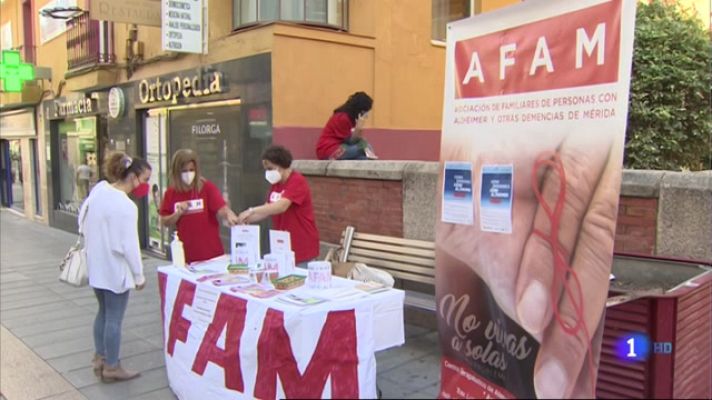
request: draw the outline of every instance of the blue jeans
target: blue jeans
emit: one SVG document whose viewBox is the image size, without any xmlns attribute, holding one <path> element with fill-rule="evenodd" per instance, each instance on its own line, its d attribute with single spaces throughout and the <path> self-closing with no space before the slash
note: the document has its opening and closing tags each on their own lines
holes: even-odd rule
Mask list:
<svg viewBox="0 0 712 400">
<path fill-rule="evenodd" d="M 342 146 L 345 151 L 338 159 L 341 160 L 367 160 L 368 158 L 365 153 L 361 145 L 355 144 L 343 144 Z"/>
<path fill-rule="evenodd" d="M 368 149 L 373 150 L 371 145 L 363 138 L 358 139 L 348 138 L 341 146 L 344 151 L 344 153 L 337 159 L 342 160 L 368 160 L 369 158 L 367 155 L 365 150 Z"/>
<path fill-rule="evenodd" d="M 110 367 L 117 367 L 119 360 L 119 352 L 121 340 L 121 328 L 123 319 L 127 306 L 129 295 L 129 291 L 119 294 L 117 294 L 109 290 L 95 288 L 94 291 L 99 304 L 98 312 L 95 319 L 93 331 L 95 346 L 95 350 L 98 355 L 105 357 L 105 363 Z"/>
</svg>

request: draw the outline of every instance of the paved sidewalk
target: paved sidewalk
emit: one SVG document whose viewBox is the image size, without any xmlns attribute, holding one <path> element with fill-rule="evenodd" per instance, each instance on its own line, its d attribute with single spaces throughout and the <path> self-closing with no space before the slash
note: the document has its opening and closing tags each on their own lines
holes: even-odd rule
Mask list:
<svg viewBox="0 0 712 400">
<path fill-rule="evenodd" d="M 76 289 L 58 282 L 58 263 L 75 239 L 74 235 L 30 221 L 2 208 L 0 216 L 0 320 L 2 333 L 0 391 L 6 400 L 65 399 L 175 399 L 166 379 L 157 285 L 156 267 L 167 262 L 147 256 L 144 260 L 147 287 L 142 291 L 132 292 L 123 327 L 121 354 L 123 366 L 143 372 L 141 377 L 131 381 L 108 384 L 101 384 L 93 374 L 90 363 L 93 353 L 91 328 L 96 309 L 96 301 L 92 291 L 87 288 Z M 406 345 L 377 354 L 378 382 L 385 398 L 436 398 L 439 382 L 439 351 L 436 331 L 406 323 Z"/>
</svg>

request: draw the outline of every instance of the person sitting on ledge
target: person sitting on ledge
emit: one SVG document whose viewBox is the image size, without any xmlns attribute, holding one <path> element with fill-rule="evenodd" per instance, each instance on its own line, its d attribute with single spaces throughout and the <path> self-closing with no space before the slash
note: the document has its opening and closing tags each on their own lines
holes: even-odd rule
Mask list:
<svg viewBox="0 0 712 400">
<path fill-rule="evenodd" d="M 364 92 L 356 92 L 350 96 L 346 102 L 335 110 L 323 129 L 316 147 L 317 157 L 321 160 L 356 160 L 377 159 L 373 149 L 362 135 L 362 128 L 373 104 L 372 98 Z"/>
</svg>

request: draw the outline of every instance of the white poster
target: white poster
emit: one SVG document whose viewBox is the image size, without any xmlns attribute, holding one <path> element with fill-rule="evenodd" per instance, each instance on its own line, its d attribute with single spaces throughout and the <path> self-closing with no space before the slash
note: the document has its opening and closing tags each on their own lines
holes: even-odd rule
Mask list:
<svg viewBox="0 0 712 400">
<path fill-rule="evenodd" d="M 162 50 L 169 51 L 203 54 L 204 48 L 205 25 L 203 15 L 203 0 L 198 0 L 184 1 L 162 1 Z"/>
<path fill-rule="evenodd" d="M 480 178 L 481 183 L 480 198 L 480 224 L 482 231 L 505 233 L 511 233 L 512 227 L 512 209 L 513 187 L 513 165 L 483 165 Z"/>
<path fill-rule="evenodd" d="M 472 164 L 468 162 L 458 162 L 446 161 L 443 174 L 443 184 L 441 218 L 443 222 L 458 224 L 472 225 L 474 217 L 474 201 L 472 181 Z"/>
<path fill-rule="evenodd" d="M 13 48 L 12 22 L 8 20 L 0 29 L 0 34 L 1 38 L 0 43 L 0 50 L 9 50 Z"/>
<path fill-rule="evenodd" d="M 77 7 L 77 0 L 53 0 L 49 2 L 39 10 L 40 43 L 43 44 L 55 38 L 65 32 L 67 28 L 65 19 L 59 19 L 46 17 L 41 14 L 43 10 L 58 8 Z M 66 12 L 61 14 L 66 16 Z"/>
<path fill-rule="evenodd" d="M 287 254 L 291 252 L 291 240 L 289 231 L 269 230 L 270 248 L 270 252 L 274 254 L 280 254 L 287 253 Z"/>
</svg>

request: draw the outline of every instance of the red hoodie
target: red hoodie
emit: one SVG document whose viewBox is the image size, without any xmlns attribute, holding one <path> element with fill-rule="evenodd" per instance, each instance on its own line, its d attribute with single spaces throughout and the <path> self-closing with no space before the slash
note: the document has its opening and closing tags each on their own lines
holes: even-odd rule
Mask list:
<svg viewBox="0 0 712 400">
<path fill-rule="evenodd" d="M 338 150 L 340 145 L 344 143 L 351 135 L 351 129 L 355 126 L 346 112 L 335 112 L 330 118 L 323 129 L 316 147 L 316 153 L 319 160 L 327 160 Z"/>
</svg>

